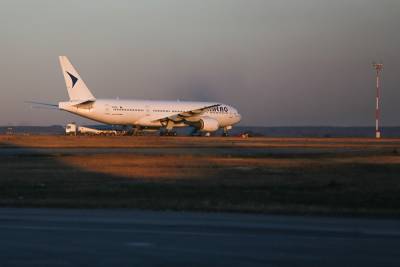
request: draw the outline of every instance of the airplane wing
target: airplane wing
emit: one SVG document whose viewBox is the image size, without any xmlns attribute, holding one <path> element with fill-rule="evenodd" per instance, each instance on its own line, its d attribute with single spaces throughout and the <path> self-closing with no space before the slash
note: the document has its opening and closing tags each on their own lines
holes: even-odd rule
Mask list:
<svg viewBox="0 0 400 267">
<path fill-rule="evenodd" d="M 213 104 L 211 105 L 199 107 L 195 109 L 185 111 L 180 113 L 170 114 L 169 116 L 165 116 L 165 114 L 162 115 L 158 117 L 154 117 L 150 119 L 152 120 L 150 121 L 155 122 L 159 121 L 164 122 L 170 120 L 174 121 L 175 122 L 180 122 L 183 120 L 185 120 L 193 116 L 199 115 L 209 108 L 220 106 L 222 104 Z"/>
</svg>

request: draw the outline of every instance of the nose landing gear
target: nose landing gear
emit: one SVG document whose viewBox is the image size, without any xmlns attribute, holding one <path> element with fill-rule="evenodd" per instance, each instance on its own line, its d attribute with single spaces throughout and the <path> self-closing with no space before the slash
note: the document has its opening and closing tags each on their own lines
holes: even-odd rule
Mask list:
<svg viewBox="0 0 400 267">
<path fill-rule="evenodd" d="M 227 126 L 223 128 L 223 132 L 222 136 L 224 137 L 228 137 L 229 135 L 229 130 L 232 129 L 232 126 Z"/>
</svg>

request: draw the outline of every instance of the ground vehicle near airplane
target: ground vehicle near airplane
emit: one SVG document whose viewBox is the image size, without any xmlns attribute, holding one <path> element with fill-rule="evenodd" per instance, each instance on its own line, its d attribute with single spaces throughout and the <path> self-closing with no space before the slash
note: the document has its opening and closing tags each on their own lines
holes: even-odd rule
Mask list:
<svg viewBox="0 0 400 267">
<path fill-rule="evenodd" d="M 79 126 L 75 123 L 70 123 L 66 125 L 65 130 L 65 134 L 68 135 L 101 135 L 114 136 L 120 134 L 122 135 L 122 133 L 119 133 L 115 130 L 111 130 L 107 129 L 105 130 L 101 129 L 97 129 L 83 126 Z"/>
</svg>

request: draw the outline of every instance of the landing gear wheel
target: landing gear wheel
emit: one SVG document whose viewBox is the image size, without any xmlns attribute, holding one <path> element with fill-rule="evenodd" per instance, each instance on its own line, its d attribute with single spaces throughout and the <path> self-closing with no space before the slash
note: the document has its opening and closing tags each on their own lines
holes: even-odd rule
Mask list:
<svg viewBox="0 0 400 267">
<path fill-rule="evenodd" d="M 223 128 L 223 132 L 222 136 L 224 137 L 228 137 L 229 135 L 228 128 L 226 127 Z"/>
<path fill-rule="evenodd" d="M 193 129 L 190 134 L 190 136 L 201 136 L 201 133 L 198 129 L 194 128 Z"/>
<path fill-rule="evenodd" d="M 160 131 L 160 136 L 177 136 L 177 132 L 175 131 Z"/>
<path fill-rule="evenodd" d="M 135 136 L 139 136 L 143 135 L 143 132 L 141 128 L 137 127 L 135 128 L 134 129 L 132 135 Z"/>
</svg>

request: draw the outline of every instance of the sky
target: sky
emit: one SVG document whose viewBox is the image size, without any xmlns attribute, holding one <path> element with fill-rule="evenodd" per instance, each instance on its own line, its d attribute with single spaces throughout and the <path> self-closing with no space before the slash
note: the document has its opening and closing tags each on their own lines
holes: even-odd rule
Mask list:
<svg viewBox="0 0 400 267">
<path fill-rule="evenodd" d="M 44 1 L 0 0 L 0 125 L 42 125 L 65 124 L 71 121 L 90 123 L 89 121 L 63 111 L 33 108 L 24 102 L 31 100 L 53 103 L 68 100 L 67 92 L 58 62 L 58 55 L 67 55 L 96 98 L 124 98 L 209 101 L 222 102 L 236 107 L 243 116 L 241 126 L 373 126 L 375 110 L 375 75 L 371 64 L 374 60 L 383 62 L 385 67 L 382 74 L 382 124 L 386 126 L 400 125 L 400 33 L 400 1 L 394 0 L 174 0 L 120 0 L 110 1 L 92 0 Z"/>
</svg>

